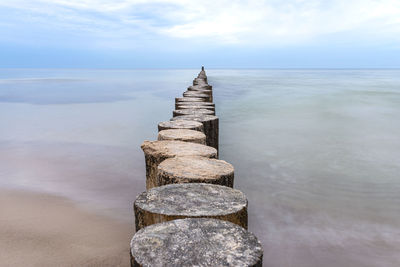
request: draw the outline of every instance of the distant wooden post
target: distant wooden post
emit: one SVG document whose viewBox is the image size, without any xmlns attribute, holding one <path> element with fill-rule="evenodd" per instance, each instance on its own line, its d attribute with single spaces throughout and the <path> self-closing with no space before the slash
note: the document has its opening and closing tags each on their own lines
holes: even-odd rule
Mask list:
<svg viewBox="0 0 400 267">
<path fill-rule="evenodd" d="M 195 89 L 191 88 L 192 89 L 188 89 L 186 92 L 190 93 L 203 94 L 209 95 L 211 98 L 213 94 L 213 91 L 212 90 L 202 89 Z"/>
<path fill-rule="evenodd" d="M 214 103 L 206 102 L 193 102 L 187 101 L 185 102 L 179 102 L 175 103 L 175 109 L 179 109 L 179 106 L 189 106 L 193 105 L 194 106 L 203 107 L 207 109 L 213 108 L 211 109 L 214 110 L 215 110 L 215 105 Z"/>
<path fill-rule="evenodd" d="M 190 97 L 177 97 L 179 98 L 175 98 L 175 103 L 186 102 L 205 102 L 205 99 L 204 98 Z"/>
<path fill-rule="evenodd" d="M 173 113 L 173 117 L 187 115 L 214 115 L 215 113 L 214 111 L 206 109 L 198 108 L 194 108 L 192 109 L 186 109 L 174 110 Z"/>
<path fill-rule="evenodd" d="M 213 100 L 212 95 L 208 95 L 200 92 L 191 91 L 187 91 L 183 93 L 183 97 L 198 98 L 200 98 L 207 102 L 212 102 Z"/>
<path fill-rule="evenodd" d="M 189 92 L 190 91 L 205 90 L 212 90 L 212 86 L 208 84 L 204 84 L 200 85 L 196 85 L 190 86 L 187 88 Z"/>
<path fill-rule="evenodd" d="M 151 225 L 140 230 L 134 235 L 131 241 L 131 266 L 249 266 L 262 267 L 263 252 L 262 245 L 254 235 L 243 228 L 233 223 L 221 220 L 205 218 L 186 218 Z"/>
<path fill-rule="evenodd" d="M 215 107 L 213 106 L 200 105 L 194 104 L 196 102 L 186 102 L 189 103 L 193 103 L 191 104 L 176 104 L 176 110 L 189 109 L 206 109 L 212 111 L 213 111 L 213 113 L 209 115 L 215 115 Z"/>
<path fill-rule="evenodd" d="M 204 132 L 204 128 L 202 123 L 197 121 L 183 120 L 175 120 L 173 121 L 168 121 L 160 122 L 158 125 L 158 131 L 160 131 L 170 129 L 186 129 L 193 130 L 197 131 Z"/>
</svg>

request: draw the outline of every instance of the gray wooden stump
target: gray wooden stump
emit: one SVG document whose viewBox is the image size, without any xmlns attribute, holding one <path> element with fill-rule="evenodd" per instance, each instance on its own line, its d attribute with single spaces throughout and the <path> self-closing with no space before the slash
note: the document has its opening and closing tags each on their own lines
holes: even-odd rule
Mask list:
<svg viewBox="0 0 400 267">
<path fill-rule="evenodd" d="M 214 115 L 215 113 L 214 111 L 206 109 L 199 108 L 196 108 L 192 109 L 188 109 L 174 110 L 173 113 L 173 117 L 187 115 L 198 115 L 196 114 L 203 115 Z"/>
<path fill-rule="evenodd" d="M 181 120 L 176 120 L 174 121 L 170 121 L 160 122 L 158 125 L 158 131 L 160 131 L 170 129 L 186 129 L 193 130 L 197 131 L 204 132 L 204 128 L 202 123 L 197 121 Z"/>
<path fill-rule="evenodd" d="M 214 112 L 210 115 L 215 115 L 215 107 L 213 106 L 198 105 L 194 104 L 176 104 L 176 110 L 189 109 L 206 109 L 212 111 Z M 194 103 L 192 102 L 186 102 L 189 103 Z"/>
<path fill-rule="evenodd" d="M 207 82 L 207 77 L 204 71 L 202 71 L 198 74 L 197 78 L 202 79 Z"/>
<path fill-rule="evenodd" d="M 198 75 L 199 76 L 194 79 L 194 83 L 198 84 L 201 83 L 208 83 L 207 78 L 207 76 L 203 75 L 200 76 Z"/>
<path fill-rule="evenodd" d="M 212 96 L 210 95 L 205 94 L 201 93 L 199 93 L 192 91 L 187 91 L 183 93 L 183 97 L 200 98 L 204 100 L 206 102 L 212 102 L 213 100 Z"/>
<path fill-rule="evenodd" d="M 193 81 L 193 85 L 206 85 L 208 84 L 206 79 L 199 78 L 195 78 Z"/>
<path fill-rule="evenodd" d="M 206 101 L 202 98 L 192 97 L 179 97 L 175 98 L 175 103 L 186 102 L 204 102 Z"/>
<path fill-rule="evenodd" d="M 205 134 L 199 131 L 192 130 L 186 129 L 170 129 L 166 130 L 163 130 L 158 133 L 158 139 L 159 141 L 164 140 L 174 140 L 188 142 L 196 143 L 205 145 L 206 143 L 206 138 Z"/>
<path fill-rule="evenodd" d="M 218 266 L 247 266 L 262 267 L 263 253 L 262 245 L 254 235 L 243 228 L 233 223 L 221 220 L 206 218 L 188 218 L 186 219 L 180 219 L 152 225 L 139 230 L 133 237 L 131 241 L 131 266 L 141 266 L 164 267 L 180 266 L 184 267 L 195 266 L 213 267 Z"/>
<path fill-rule="evenodd" d="M 187 87 L 188 91 L 205 90 L 212 90 L 212 86 L 208 84 L 205 84 L 201 85 L 195 85 L 189 86 L 188 89 Z"/>
<path fill-rule="evenodd" d="M 198 89 L 196 90 L 192 89 L 192 90 L 185 91 L 191 93 L 191 92 L 195 93 L 204 94 L 208 95 L 212 97 L 213 93 L 213 91 L 212 90 Z"/>
<path fill-rule="evenodd" d="M 142 193 L 137 197 L 134 203 L 134 210 L 136 231 L 153 224 L 179 219 L 190 218 L 213 218 L 232 222 L 246 229 L 248 224 L 247 205 L 247 198 L 242 192 L 225 186 L 196 183 L 191 184 L 176 184 L 156 187 Z"/>
<path fill-rule="evenodd" d="M 213 107 L 215 110 L 215 103 L 207 102 L 195 102 L 189 101 L 185 101 L 183 102 L 176 102 L 175 105 L 175 109 L 179 109 L 177 108 L 181 105 L 192 105 L 208 107 Z"/>
<path fill-rule="evenodd" d="M 185 157 L 180 157 L 168 158 L 159 164 L 157 170 L 157 177 L 156 181 L 158 186 L 181 183 L 205 183 L 222 185 L 229 187 L 233 187 L 234 181 L 234 167 L 226 161 L 202 157 L 196 157 L 189 156 Z"/>
<path fill-rule="evenodd" d="M 151 188 L 157 186 L 157 168 L 160 163 L 165 159 L 177 156 L 201 156 L 211 158 L 217 158 L 217 151 L 215 148 L 204 145 L 199 144 L 180 141 L 144 141 L 141 147 L 144 152 L 145 156 L 146 170 L 146 190 Z"/>
<path fill-rule="evenodd" d="M 187 115 L 174 117 L 170 120 L 191 120 L 198 121 L 202 123 L 203 123 L 204 128 L 204 132 L 206 136 L 206 144 L 215 148 L 218 150 L 219 136 L 219 120 L 217 116 L 209 115 L 199 115 L 195 114 L 197 115 Z"/>
</svg>

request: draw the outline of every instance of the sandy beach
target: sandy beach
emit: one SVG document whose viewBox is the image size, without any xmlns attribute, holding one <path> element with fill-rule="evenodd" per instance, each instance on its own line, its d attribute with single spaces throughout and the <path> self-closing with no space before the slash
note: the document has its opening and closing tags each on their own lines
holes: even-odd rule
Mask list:
<svg viewBox="0 0 400 267">
<path fill-rule="evenodd" d="M 81 209 L 66 199 L 44 194 L 39 194 L 17 191 L 1 190 L 0 195 L 0 260 L 1 266 L 127 266 L 129 262 L 129 242 L 134 230 L 130 224 L 124 223 L 91 213 Z"/>
</svg>

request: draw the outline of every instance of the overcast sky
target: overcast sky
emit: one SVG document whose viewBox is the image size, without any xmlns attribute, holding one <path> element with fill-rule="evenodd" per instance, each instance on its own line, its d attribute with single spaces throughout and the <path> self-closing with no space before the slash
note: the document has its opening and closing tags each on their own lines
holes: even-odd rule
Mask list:
<svg viewBox="0 0 400 267">
<path fill-rule="evenodd" d="M 120 1 L 84 0 L 0 0 L 0 67 L 38 67 L 115 68 L 182 68 L 204 66 L 218 68 L 359 68 L 400 67 L 400 0 L 252 0 L 248 1 L 222 0 L 165 0 L 158 1 L 124 0 Z"/>
</svg>

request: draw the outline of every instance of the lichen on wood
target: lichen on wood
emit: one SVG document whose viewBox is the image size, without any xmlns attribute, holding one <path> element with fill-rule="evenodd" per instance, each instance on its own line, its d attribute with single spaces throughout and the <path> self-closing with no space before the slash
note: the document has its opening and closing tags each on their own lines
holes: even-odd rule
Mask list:
<svg viewBox="0 0 400 267">
<path fill-rule="evenodd" d="M 167 267 L 178 266 L 186 267 L 193 266 L 208 266 L 212 267 L 219 266 L 262 266 L 263 250 L 261 244 L 255 236 L 241 227 L 233 223 L 221 220 L 205 218 L 186 218 L 151 225 L 140 230 L 134 235 L 131 241 L 131 266 L 150 266 L 154 267 L 163 266 Z"/>
<path fill-rule="evenodd" d="M 209 184 L 193 183 L 191 184 L 175 184 L 156 187 L 142 193 L 137 197 L 134 203 L 135 219 L 136 231 L 153 224 L 177 219 L 190 218 L 214 218 L 229 221 L 247 229 L 248 220 L 247 211 L 248 202 L 246 196 L 240 191 L 224 186 Z"/>
</svg>

